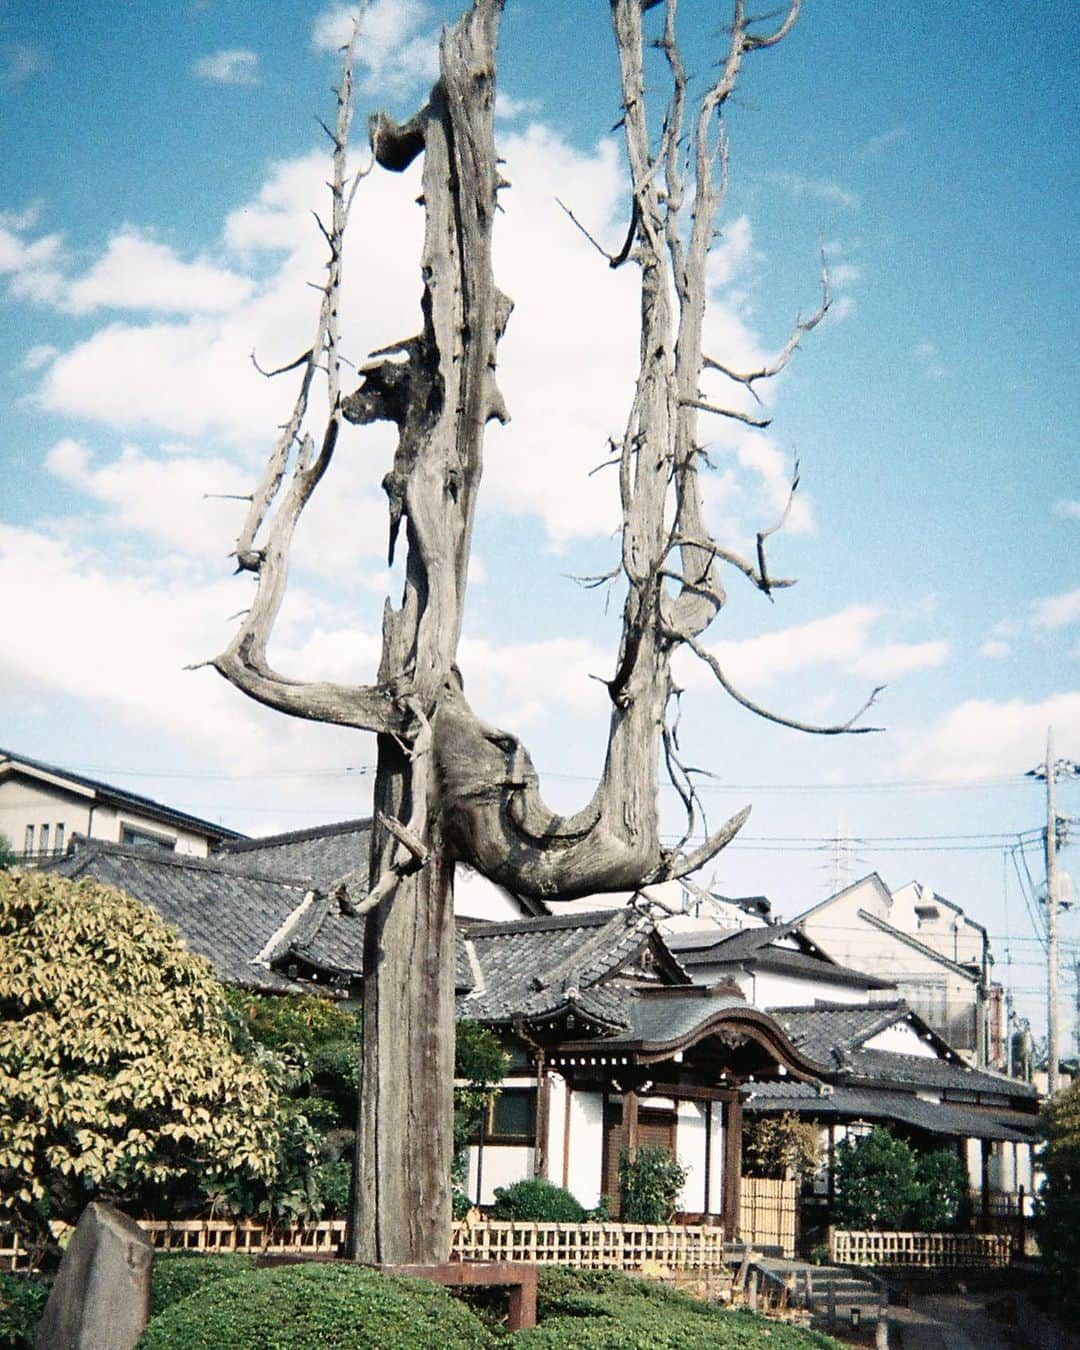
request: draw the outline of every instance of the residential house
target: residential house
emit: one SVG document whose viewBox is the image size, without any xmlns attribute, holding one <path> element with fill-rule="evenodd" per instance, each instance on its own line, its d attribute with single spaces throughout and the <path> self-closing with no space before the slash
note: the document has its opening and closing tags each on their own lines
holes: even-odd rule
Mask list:
<svg viewBox="0 0 1080 1350">
<path fill-rule="evenodd" d="M 842 966 L 793 923 L 762 925 L 733 931 L 714 928 L 666 933 L 667 944 L 696 983 L 709 984 L 728 981 L 736 984 L 751 1005 L 767 1011 L 774 1007 L 823 1000 L 841 1003 L 862 1003 L 877 997 L 896 997 L 894 982 Z"/>
<path fill-rule="evenodd" d="M 125 844 L 142 844 L 197 857 L 205 857 L 219 844 L 244 838 L 236 832 L 109 784 L 0 748 L 0 835 L 5 836 L 22 865 L 33 865 L 51 857 L 63 855 L 73 835 Z"/>
<path fill-rule="evenodd" d="M 816 904 L 795 919 L 799 930 L 845 965 L 890 980 L 905 1000 L 944 1040 L 972 1064 L 982 1067 L 1004 1065 L 1004 1031 L 1000 988 L 991 982 L 992 961 L 986 929 L 966 916 L 959 907 L 914 882 L 892 893 L 875 872 Z"/>
<path fill-rule="evenodd" d="M 974 1068 L 901 999 L 859 1005 L 843 1003 L 772 1008 L 771 1013 L 803 1054 L 830 1065 L 818 1086 L 792 1082 L 756 1084 L 745 1106 L 750 1116 L 792 1112 L 819 1125 L 823 1161 L 804 1204 L 804 1227 L 825 1222 L 834 1193 L 833 1166 L 838 1144 L 882 1124 L 924 1149 L 951 1148 L 964 1161 L 975 1208 L 989 1214 L 1021 1209 L 1030 1214 L 1035 1182 L 1033 1153 L 1038 1134 L 1038 1093 L 1030 1083 Z"/>
</svg>

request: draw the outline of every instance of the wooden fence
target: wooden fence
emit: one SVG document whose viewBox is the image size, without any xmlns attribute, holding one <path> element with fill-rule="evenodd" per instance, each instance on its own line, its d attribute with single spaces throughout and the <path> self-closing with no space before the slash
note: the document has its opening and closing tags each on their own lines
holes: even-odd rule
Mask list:
<svg viewBox="0 0 1080 1350">
<path fill-rule="evenodd" d="M 725 1267 L 725 1247 L 723 1227 L 682 1224 L 663 1225 L 612 1223 L 549 1223 L 514 1221 L 480 1220 L 470 1224 L 463 1222 L 454 1224 L 451 1256 L 467 1260 L 557 1263 L 583 1269 L 641 1270 L 648 1268 L 712 1271 Z"/>
<path fill-rule="evenodd" d="M 881 1267 L 896 1266 L 923 1268 L 1002 1267 L 1009 1265 L 1011 1240 L 1007 1234 L 935 1233 L 886 1231 L 881 1232 L 829 1230 L 830 1259 L 833 1264 Z"/>
<path fill-rule="evenodd" d="M 724 1227 L 704 1224 L 532 1223 L 480 1219 L 474 1223 L 458 1222 L 453 1225 L 452 1256 L 459 1259 L 504 1261 L 553 1262 L 589 1269 L 640 1269 L 657 1267 L 674 1270 L 716 1271 L 724 1267 Z M 223 1219 L 169 1221 L 148 1219 L 138 1221 L 156 1250 L 213 1253 L 247 1253 L 335 1255 L 345 1238 L 345 1220 L 320 1221 L 283 1229 L 259 1222 Z M 794 1256 L 797 1212 L 796 1182 L 743 1177 L 741 1191 L 740 1241 L 749 1245 L 779 1248 L 784 1256 Z M 15 1233 L 0 1231 L 0 1270 L 29 1270 L 33 1257 Z"/>
<path fill-rule="evenodd" d="M 795 1255 L 797 1231 L 798 1198 L 796 1181 L 743 1176 L 741 1181 L 739 1238 L 742 1242 L 758 1247 L 778 1247 L 783 1256 L 789 1258 Z"/>
</svg>

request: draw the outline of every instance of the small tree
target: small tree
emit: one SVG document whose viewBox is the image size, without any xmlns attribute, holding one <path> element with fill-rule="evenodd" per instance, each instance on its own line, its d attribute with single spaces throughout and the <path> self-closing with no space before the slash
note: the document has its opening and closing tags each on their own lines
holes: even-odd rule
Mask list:
<svg viewBox="0 0 1080 1350">
<path fill-rule="evenodd" d="M 877 1126 L 866 1136 L 845 1139 L 836 1151 L 835 1182 L 837 1196 L 834 1214 L 837 1223 L 850 1228 L 878 1230 L 911 1229 L 936 1232 L 954 1225 L 966 1190 L 966 1172 L 958 1158 L 944 1149 L 920 1155 L 909 1143 L 892 1135 L 886 1127 Z"/>
<path fill-rule="evenodd" d="M 1060 1309 L 1070 1320 L 1080 1322 L 1080 1284 L 1076 1278 L 1080 1267 L 1080 1079 L 1049 1102 L 1044 1109 L 1043 1122 L 1046 1138 L 1040 1161 L 1046 1176 L 1039 1195 L 1036 1217 L 1036 1231 L 1046 1279 L 1044 1285 Z"/>
<path fill-rule="evenodd" d="M 144 906 L 109 887 L 38 873 L 0 873 L 0 1215 L 41 1236 L 50 1217 L 74 1220 L 88 1200 L 101 1197 L 142 1211 L 181 1194 L 196 1204 L 228 1174 L 264 1179 L 273 1173 L 279 1134 L 274 1119 L 275 1094 L 266 1073 L 235 1050 L 223 995 L 208 962 L 188 952 L 177 935 Z"/>
<path fill-rule="evenodd" d="M 743 1171 L 745 1175 L 769 1178 L 783 1178 L 791 1173 L 803 1176 L 813 1175 L 819 1165 L 820 1147 L 817 1127 L 813 1122 L 803 1120 L 789 1111 L 776 1115 L 764 1115 L 746 1119 L 743 1132 Z"/>
<path fill-rule="evenodd" d="M 8 838 L 4 835 L 0 833 L 0 871 L 5 871 L 14 865 L 16 858 L 15 852 Z"/>
<path fill-rule="evenodd" d="M 651 1223 L 668 1223 L 677 1209 L 678 1197 L 690 1171 L 679 1163 L 668 1148 L 661 1146 L 637 1148 L 633 1153 L 623 1150 L 620 1157 L 619 1177 L 622 1220 L 628 1222 Z"/>
</svg>

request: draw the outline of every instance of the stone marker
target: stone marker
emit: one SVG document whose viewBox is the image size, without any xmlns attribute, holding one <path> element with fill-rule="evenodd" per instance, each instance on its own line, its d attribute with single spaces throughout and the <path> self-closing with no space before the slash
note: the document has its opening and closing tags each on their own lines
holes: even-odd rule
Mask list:
<svg viewBox="0 0 1080 1350">
<path fill-rule="evenodd" d="M 153 1245 L 135 1222 L 108 1204 L 94 1202 L 85 1208 L 63 1257 L 35 1342 L 35 1350 L 131 1350 L 143 1332 L 149 1317 Z"/>
</svg>

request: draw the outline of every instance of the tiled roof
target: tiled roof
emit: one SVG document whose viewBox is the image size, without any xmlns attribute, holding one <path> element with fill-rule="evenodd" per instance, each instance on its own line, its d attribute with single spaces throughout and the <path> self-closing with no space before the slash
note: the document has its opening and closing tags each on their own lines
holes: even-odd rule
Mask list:
<svg viewBox="0 0 1080 1350">
<path fill-rule="evenodd" d="M 358 872 L 357 891 L 362 894 L 367 890 L 367 874 L 371 836 L 371 819 L 356 819 L 308 829 L 225 844 L 213 855 L 226 864 L 234 862 L 245 870 L 256 869 L 264 873 L 300 880 L 320 889 L 329 889 L 348 874 Z"/>
<path fill-rule="evenodd" d="M 694 931 L 672 934 L 666 939 L 669 946 L 686 964 L 698 962 L 737 961 L 756 954 L 759 950 L 793 933 L 797 925 L 790 923 L 781 925 L 768 925 L 732 931 L 720 929 Z"/>
<path fill-rule="evenodd" d="M 774 1113 L 794 1111 L 820 1119 L 838 1117 L 887 1122 L 897 1121 L 929 1133 L 953 1136 L 1030 1142 L 1038 1130 L 1038 1116 L 1003 1110 L 979 1109 L 949 1102 L 933 1103 L 923 1101 L 913 1094 L 873 1090 L 844 1085 L 822 1090 L 817 1085 L 782 1080 L 756 1083 L 744 1106 L 749 1113 Z"/>
<path fill-rule="evenodd" d="M 770 1012 L 789 1034 L 794 1044 L 811 1058 L 833 1065 L 844 1078 L 876 1083 L 903 1083 L 916 1087 L 928 1087 L 1027 1098 L 1038 1095 L 1032 1085 L 984 1070 L 975 1070 L 966 1065 L 954 1051 L 944 1057 L 917 1056 L 860 1048 L 878 1033 L 903 1020 L 909 1020 L 943 1052 L 948 1048 L 902 1000 L 864 1005 L 825 1004 L 812 1007 L 774 1008 Z"/>
<path fill-rule="evenodd" d="M 190 828 L 215 840 L 242 840 L 245 836 L 221 825 L 186 813 L 148 798 L 58 766 L 52 765 L 0 747 L 0 771 L 9 766 L 14 773 L 24 766 L 60 780 L 66 780 L 90 791 L 98 798 L 114 805 L 154 816 L 177 826 Z"/>
<path fill-rule="evenodd" d="M 45 869 L 75 879 L 89 878 L 114 887 L 154 909 L 160 917 L 178 929 L 191 950 L 210 959 L 224 982 L 275 992 L 299 991 L 300 986 L 254 961 L 272 937 L 302 905 L 308 890 L 304 884 L 258 873 L 223 869 L 214 863 L 148 847 L 127 846 L 91 841 L 77 852 L 45 865 Z"/>
<path fill-rule="evenodd" d="M 685 996 L 639 997 L 634 1001 L 629 1039 L 660 1045 L 680 1040 L 691 1034 L 695 1029 L 727 1009 L 748 1007 L 744 998 L 734 994 L 701 998 L 695 990 L 689 990 Z"/>
<path fill-rule="evenodd" d="M 655 924 L 647 914 L 630 908 L 494 923 L 469 924 L 464 930 L 482 979 L 460 1003 L 461 1015 L 491 1022 L 548 1017 L 570 1006 L 611 1030 L 628 1027 L 630 998 L 626 990 L 601 984 L 646 945 L 655 933 Z"/>
<path fill-rule="evenodd" d="M 846 1078 L 870 1081 L 888 1081 L 989 1095 L 1029 1098 L 1037 1097 L 1038 1091 L 1032 1084 L 984 1069 L 974 1069 L 963 1063 L 873 1050 L 857 1050 L 850 1054 L 843 1068 Z"/>
<path fill-rule="evenodd" d="M 772 1008 L 772 1014 L 784 1027 L 795 1044 L 811 1057 L 823 1062 L 832 1062 L 835 1052 L 847 1053 L 866 1040 L 904 1018 L 910 1010 L 902 1000 L 862 1005 L 822 1004 L 814 1006 Z"/>
</svg>

